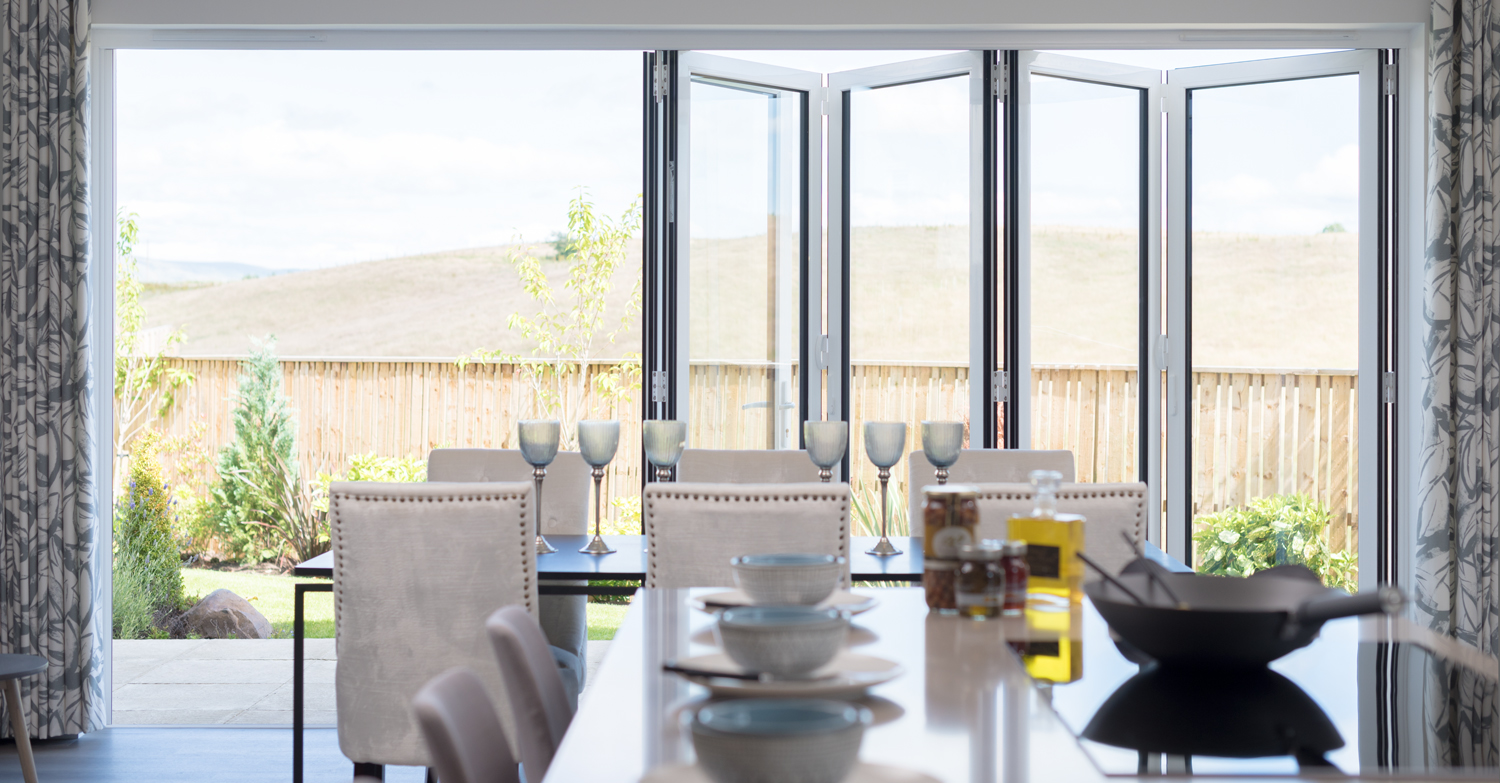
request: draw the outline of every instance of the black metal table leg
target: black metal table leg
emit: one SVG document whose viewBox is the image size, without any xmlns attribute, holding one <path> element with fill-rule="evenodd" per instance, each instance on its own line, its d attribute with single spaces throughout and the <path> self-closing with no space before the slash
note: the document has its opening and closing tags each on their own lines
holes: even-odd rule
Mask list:
<svg viewBox="0 0 1500 783">
<path fill-rule="evenodd" d="M 296 583 L 294 587 L 293 655 L 294 659 L 293 688 L 293 734 L 292 743 L 293 783 L 303 783 L 304 727 L 304 596 L 305 592 L 332 592 L 334 585 L 327 583 Z"/>
</svg>

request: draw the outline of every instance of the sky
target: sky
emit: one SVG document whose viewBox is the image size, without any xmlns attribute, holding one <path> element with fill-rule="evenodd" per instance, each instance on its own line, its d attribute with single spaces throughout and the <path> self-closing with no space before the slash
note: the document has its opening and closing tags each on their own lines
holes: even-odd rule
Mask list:
<svg viewBox="0 0 1500 783">
<path fill-rule="evenodd" d="M 642 60 L 639 52 L 434 52 L 121 50 L 117 56 L 117 204 L 140 215 L 142 256 L 167 262 L 237 262 L 279 269 L 304 269 L 451 249 L 544 239 L 565 227 L 567 203 L 583 186 L 606 214 L 621 214 L 641 189 Z M 1272 233 L 1313 233 L 1335 222 L 1355 231 L 1358 147 L 1354 144 L 1351 77 L 1203 91 L 1195 104 L 1195 229 Z M 968 221 L 963 130 L 968 108 L 960 79 L 855 94 L 853 145 L 856 225 L 962 224 Z M 1035 91 L 1033 220 L 1046 224 L 1120 225 L 1134 220 L 1134 132 L 1099 133 L 1107 123 L 1129 124 L 1129 99 L 1119 90 L 1053 80 Z M 764 230 L 766 123 L 731 122 L 731 111 L 717 127 L 704 122 L 728 146 L 753 150 L 715 177 L 694 177 L 695 197 L 726 208 L 694 212 L 694 236 L 743 236 Z M 826 73 L 939 54 L 935 52 L 728 52 L 723 55 Z M 1297 53 L 1291 52 L 1177 52 L 1070 52 L 1074 55 L 1159 69 Z M 746 182 L 759 182 L 758 196 L 746 197 Z"/>
</svg>

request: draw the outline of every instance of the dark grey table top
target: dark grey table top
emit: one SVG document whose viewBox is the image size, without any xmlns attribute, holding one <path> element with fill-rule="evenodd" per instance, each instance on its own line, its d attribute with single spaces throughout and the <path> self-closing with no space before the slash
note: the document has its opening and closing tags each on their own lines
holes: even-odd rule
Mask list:
<svg viewBox="0 0 1500 783">
<path fill-rule="evenodd" d="M 645 576 L 646 560 L 644 537 L 639 535 L 604 536 L 605 540 L 618 552 L 608 555 L 591 555 L 578 552 L 592 537 L 584 535 L 548 535 L 548 540 L 560 551 L 538 556 L 538 575 L 543 578 L 576 580 L 583 579 L 642 580 Z M 885 581 L 908 582 L 919 581 L 923 570 L 922 539 L 913 537 L 893 537 L 893 542 L 903 550 L 902 554 L 883 557 L 865 554 L 877 542 L 877 537 L 856 537 L 851 540 L 851 574 L 854 581 Z M 293 576 L 332 578 L 333 558 L 330 551 L 293 567 Z"/>
<path fill-rule="evenodd" d="M 6 680 L 29 676 L 44 672 L 47 667 L 47 661 L 40 656 L 19 654 L 0 654 L 0 680 Z"/>
</svg>

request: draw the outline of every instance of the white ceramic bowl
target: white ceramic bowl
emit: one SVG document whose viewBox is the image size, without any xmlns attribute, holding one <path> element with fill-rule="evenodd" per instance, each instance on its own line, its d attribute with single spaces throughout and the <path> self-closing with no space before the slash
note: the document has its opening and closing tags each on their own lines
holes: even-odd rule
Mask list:
<svg viewBox="0 0 1500 783">
<path fill-rule="evenodd" d="M 845 568 L 846 558 L 832 555 L 796 553 L 744 555 L 731 560 L 737 586 L 756 604 L 775 605 L 815 605 L 829 597 L 837 587 Z"/>
<path fill-rule="evenodd" d="M 698 709 L 692 718 L 692 735 L 699 764 L 715 783 L 838 783 L 846 778 L 856 763 L 864 729 L 873 719 L 868 709 L 844 702 L 818 699 L 739 699 L 715 703 Z"/>
<path fill-rule="evenodd" d="M 780 677 L 796 677 L 805 675 L 832 660 L 847 640 L 848 620 L 836 610 L 799 606 L 748 606 L 728 609 L 721 614 L 717 627 L 721 647 L 731 659 L 748 670 Z"/>
</svg>

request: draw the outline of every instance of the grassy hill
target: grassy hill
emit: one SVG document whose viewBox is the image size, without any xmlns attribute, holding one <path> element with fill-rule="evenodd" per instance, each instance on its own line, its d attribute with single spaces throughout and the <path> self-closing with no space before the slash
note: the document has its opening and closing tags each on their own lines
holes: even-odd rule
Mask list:
<svg viewBox="0 0 1500 783">
<path fill-rule="evenodd" d="M 182 355 L 244 354 L 254 338 L 275 334 L 281 355 L 458 357 L 480 347 L 526 353 L 525 339 L 505 327 L 511 312 L 535 312 L 506 258 L 512 247 L 490 247 L 438 253 L 189 288 L 153 286 L 145 299 L 150 326 L 170 325 L 188 330 Z M 1195 361 L 1198 365 L 1325 368 L 1354 367 L 1357 332 L 1356 235 L 1339 233 L 1298 236 L 1202 233 L 1194 239 Z M 964 226 L 857 228 L 851 241 L 853 358 L 857 361 L 967 362 L 968 306 L 968 237 Z M 1032 309 L 1034 326 L 1033 357 L 1037 363 L 1134 363 L 1136 347 L 1136 239 L 1133 233 L 1105 229 L 1055 226 L 1033 229 Z M 694 359 L 750 361 L 767 359 L 773 281 L 763 237 L 693 241 L 690 293 Z M 606 323 L 612 329 L 623 311 L 640 262 L 637 249 L 617 276 Z M 601 357 L 639 349 L 639 325 L 602 350 Z M 558 290 L 567 266 L 557 261 L 546 265 Z M 785 316 L 795 318 L 796 296 L 780 303 Z"/>
</svg>

